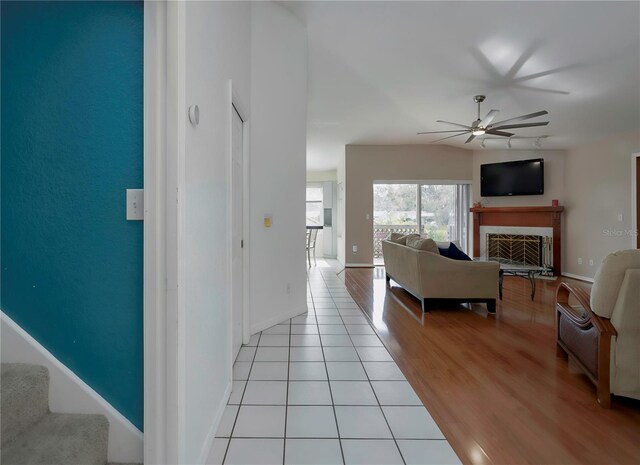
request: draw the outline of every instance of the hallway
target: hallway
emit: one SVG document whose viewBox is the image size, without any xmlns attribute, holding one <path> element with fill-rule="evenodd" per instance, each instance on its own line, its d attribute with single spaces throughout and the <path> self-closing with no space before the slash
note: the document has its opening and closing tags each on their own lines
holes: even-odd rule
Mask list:
<svg viewBox="0 0 640 465">
<path fill-rule="evenodd" d="M 307 293 L 309 312 L 253 336 L 249 344 L 242 348 L 234 368 L 234 390 L 226 410 L 208 463 L 217 464 L 321 464 L 431 464 L 460 463 L 439 429 L 383 345 L 331 266 L 320 260 L 319 266 L 310 269 Z"/>
</svg>

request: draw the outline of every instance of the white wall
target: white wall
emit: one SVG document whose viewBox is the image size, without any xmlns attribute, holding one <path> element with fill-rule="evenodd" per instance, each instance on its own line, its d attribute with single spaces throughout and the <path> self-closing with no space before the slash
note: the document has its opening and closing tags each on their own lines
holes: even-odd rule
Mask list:
<svg viewBox="0 0 640 465">
<path fill-rule="evenodd" d="M 184 116 L 190 104 L 198 104 L 200 109 L 200 124 L 195 128 L 184 119 L 184 186 L 180 238 L 178 243 L 180 300 L 179 309 L 182 326 L 178 328 L 180 356 L 178 374 L 181 383 L 177 397 L 183 406 L 179 423 L 179 462 L 184 463 L 201 463 L 208 451 L 231 386 L 230 311 L 228 235 L 229 212 L 229 140 L 230 128 L 229 79 L 233 80 L 234 88 L 246 107 L 250 108 L 250 39 L 251 35 L 250 4 L 243 2 L 185 2 L 185 27 Z"/>
<path fill-rule="evenodd" d="M 640 152 L 640 132 L 636 131 L 607 138 L 577 147 L 568 150 L 564 183 L 566 187 L 565 228 L 563 248 L 563 272 L 592 279 L 602 260 L 610 253 L 620 250 L 633 248 L 636 231 L 631 231 L 632 199 L 633 194 L 632 187 L 631 153 Z M 582 264 L 578 264 L 578 258 L 582 258 Z M 593 266 L 589 264 L 589 260 L 593 260 Z M 622 214 L 622 222 L 618 219 Z"/>
<path fill-rule="evenodd" d="M 469 181 L 472 176 L 472 152 L 462 148 L 440 145 L 346 145 L 345 173 L 346 181 L 345 186 L 346 250 L 343 250 L 347 266 L 373 266 L 374 253 L 373 236 L 373 181 L 435 181 L 439 180 L 458 181 Z M 358 249 L 357 253 L 352 253 L 352 248 L 355 244 Z"/>
<path fill-rule="evenodd" d="M 251 44 L 251 82 L 252 104 L 251 131 L 251 185 L 250 189 L 251 209 L 249 250 L 251 266 L 251 333 L 259 331 L 306 310 L 305 219 L 307 81 L 307 57 L 306 32 L 303 26 L 291 13 L 281 6 L 273 3 L 254 2 L 251 6 L 252 29 Z M 265 213 L 272 216 L 272 228 L 264 228 L 263 221 Z"/>
</svg>

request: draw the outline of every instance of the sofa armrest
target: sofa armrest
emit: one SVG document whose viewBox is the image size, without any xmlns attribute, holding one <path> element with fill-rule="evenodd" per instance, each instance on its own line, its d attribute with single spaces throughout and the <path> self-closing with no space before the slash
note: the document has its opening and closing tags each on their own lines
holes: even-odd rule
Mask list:
<svg viewBox="0 0 640 465">
<path fill-rule="evenodd" d="M 556 308 L 558 312 L 570 320 L 573 324 L 582 328 L 588 327 L 592 325 L 601 333 L 608 332 L 615 335 L 616 331 L 611 322 L 607 319 L 599 316 L 592 311 L 590 304 L 590 297 L 589 292 L 585 289 L 580 287 L 576 287 L 564 282 L 558 288 L 556 296 Z M 570 295 L 574 297 L 580 305 L 584 312 L 579 312 L 569 304 Z"/>
<path fill-rule="evenodd" d="M 561 283 L 557 290 L 556 301 L 556 340 L 558 353 L 565 352 L 573 358 L 597 387 L 599 403 L 607 409 L 610 405 L 610 385 L 611 341 L 617 334 L 615 329 L 609 320 L 594 313 L 590 305 L 589 292 L 582 288 L 572 286 L 566 283 Z M 577 308 L 570 305 L 569 300 L 571 296 L 577 300 L 579 307 Z"/>
</svg>

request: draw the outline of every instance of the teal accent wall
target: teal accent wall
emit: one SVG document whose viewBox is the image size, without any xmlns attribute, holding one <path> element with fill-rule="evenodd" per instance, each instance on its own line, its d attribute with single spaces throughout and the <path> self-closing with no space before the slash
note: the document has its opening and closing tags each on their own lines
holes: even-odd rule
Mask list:
<svg viewBox="0 0 640 465">
<path fill-rule="evenodd" d="M 1 1 L 1 285 L 0 308 L 141 430 L 143 421 L 143 225 L 141 221 L 126 221 L 126 188 L 143 188 L 143 2 L 11 2 Z"/>
</svg>

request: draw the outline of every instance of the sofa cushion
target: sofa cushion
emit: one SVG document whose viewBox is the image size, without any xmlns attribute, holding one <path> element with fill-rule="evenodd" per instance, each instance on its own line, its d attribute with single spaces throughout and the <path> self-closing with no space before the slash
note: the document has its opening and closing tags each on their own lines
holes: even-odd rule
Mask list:
<svg viewBox="0 0 640 465">
<path fill-rule="evenodd" d="M 392 232 L 390 235 L 388 240 L 391 242 L 403 245 L 406 245 L 407 239 L 410 237 L 420 237 L 416 234 L 411 234 L 405 235 L 397 233 Z"/>
<path fill-rule="evenodd" d="M 462 260 L 471 261 L 472 259 L 466 254 L 456 246 L 455 242 L 451 242 L 448 247 L 440 247 L 438 244 L 439 253 L 443 256 L 451 259 L 458 260 Z"/>
<path fill-rule="evenodd" d="M 415 249 L 429 252 L 439 254 L 438 248 L 435 242 L 431 239 L 423 239 L 418 236 L 408 237 L 406 244 L 407 246 Z"/>
</svg>

